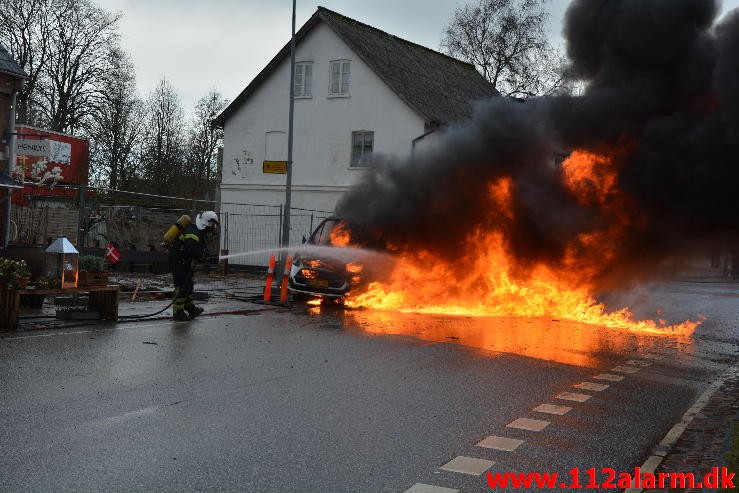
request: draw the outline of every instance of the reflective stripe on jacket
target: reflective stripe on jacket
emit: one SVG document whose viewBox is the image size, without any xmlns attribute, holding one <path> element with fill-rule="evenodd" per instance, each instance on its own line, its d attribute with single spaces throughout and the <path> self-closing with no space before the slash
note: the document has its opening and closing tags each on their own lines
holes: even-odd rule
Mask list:
<svg viewBox="0 0 739 493">
<path fill-rule="evenodd" d="M 203 258 L 205 246 L 205 242 L 203 237 L 204 231 L 198 230 L 194 224 L 191 224 L 181 233 L 175 242 L 173 250 L 184 260 L 200 260 Z"/>
</svg>

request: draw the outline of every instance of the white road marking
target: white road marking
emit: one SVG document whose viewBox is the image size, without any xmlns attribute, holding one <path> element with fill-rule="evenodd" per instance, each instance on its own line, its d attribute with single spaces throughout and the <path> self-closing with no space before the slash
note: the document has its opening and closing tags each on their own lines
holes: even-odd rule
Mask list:
<svg viewBox="0 0 739 493">
<path fill-rule="evenodd" d="M 480 475 L 494 464 L 495 462 L 483 459 L 461 456 L 459 456 L 439 468 L 447 471 L 473 475 Z"/>
<path fill-rule="evenodd" d="M 504 451 L 513 451 L 525 442 L 522 440 L 497 436 L 488 436 L 483 440 L 476 444 L 476 445 L 481 447 Z"/>
<path fill-rule="evenodd" d="M 458 489 L 454 489 L 424 484 L 420 483 L 417 483 L 403 493 L 457 493 L 460 491 Z"/>
<path fill-rule="evenodd" d="M 43 334 L 27 336 L 23 336 L 4 338 L 0 339 L 0 341 L 16 340 L 27 339 L 39 338 L 54 337 L 62 335 L 66 335 L 87 333 L 96 332 L 92 330 L 85 330 L 83 331 L 78 331 L 58 333 L 48 334 Z"/>
<path fill-rule="evenodd" d="M 157 411 L 161 406 L 156 405 L 124 413 L 120 415 L 110 417 L 101 419 L 93 422 L 92 425 L 108 425 L 120 423 L 124 422 L 131 419 L 151 414 Z"/>
<path fill-rule="evenodd" d="M 646 354 L 639 354 L 639 357 L 658 361 L 664 360 L 663 356 L 645 353 Z"/>
<path fill-rule="evenodd" d="M 592 396 L 585 394 L 569 392 L 562 392 L 555 397 L 559 399 L 572 401 L 579 402 L 584 402 L 590 399 Z"/>
<path fill-rule="evenodd" d="M 556 415 L 563 415 L 573 409 L 567 406 L 556 405 L 550 404 L 542 404 L 533 409 L 533 411 L 538 412 Z"/>
<path fill-rule="evenodd" d="M 612 367 L 611 371 L 626 373 L 632 374 L 636 373 L 640 371 L 640 368 L 631 367 L 625 366 L 617 366 L 613 368 Z"/>
<path fill-rule="evenodd" d="M 628 360 L 624 363 L 629 365 L 643 367 L 647 367 L 652 365 L 652 363 L 648 361 L 638 360 Z"/>
<path fill-rule="evenodd" d="M 603 374 L 599 374 L 592 378 L 596 379 L 617 382 L 621 382 L 624 378 L 623 376 L 605 373 Z"/>
<path fill-rule="evenodd" d="M 699 414 L 708 403 L 713 395 L 726 381 L 739 375 L 739 364 L 730 368 L 713 382 L 709 386 L 690 408 L 686 412 L 679 423 L 675 424 L 665 436 L 659 444 L 657 455 L 653 455 L 648 458 L 641 467 L 642 472 L 647 473 L 653 473 L 663 460 L 663 455 L 674 445 L 697 414 Z M 624 490 L 624 493 L 639 493 L 644 490 L 641 488 L 629 488 Z"/>
<path fill-rule="evenodd" d="M 122 327 L 104 327 L 92 330 L 70 331 L 62 331 L 46 334 L 42 334 L 23 336 L 3 338 L 0 338 L 0 342 L 4 341 L 28 339 L 38 338 L 57 337 L 65 335 L 70 335 L 90 333 L 109 331 L 115 331 L 154 327 L 171 325 L 172 321 L 166 321 L 162 323 L 140 325 L 140 323 Z"/>
<path fill-rule="evenodd" d="M 550 421 L 533 419 L 525 418 L 519 418 L 505 426 L 510 428 L 514 428 L 526 430 L 531 431 L 541 431 L 545 428 L 551 423 Z"/>
<path fill-rule="evenodd" d="M 589 382 L 583 382 L 572 386 L 580 389 L 592 391 L 600 392 L 610 387 L 609 385 Z"/>
</svg>

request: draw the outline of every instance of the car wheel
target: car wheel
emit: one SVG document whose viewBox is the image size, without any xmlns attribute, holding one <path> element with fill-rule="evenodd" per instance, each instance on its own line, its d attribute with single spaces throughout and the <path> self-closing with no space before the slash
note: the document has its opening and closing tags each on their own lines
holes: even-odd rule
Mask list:
<svg viewBox="0 0 739 493">
<path fill-rule="evenodd" d="M 312 298 L 311 296 L 304 293 L 301 293 L 296 292 L 292 293 L 292 298 L 294 302 L 305 302 L 311 299 Z"/>
</svg>

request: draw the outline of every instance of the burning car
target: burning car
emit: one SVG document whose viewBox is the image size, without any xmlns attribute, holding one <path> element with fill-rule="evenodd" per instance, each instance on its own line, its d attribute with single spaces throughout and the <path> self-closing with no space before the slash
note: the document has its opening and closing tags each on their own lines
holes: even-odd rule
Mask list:
<svg viewBox="0 0 739 493">
<path fill-rule="evenodd" d="M 304 246 L 294 255 L 289 278 L 289 289 L 295 298 L 318 297 L 340 299 L 355 285 L 361 281 L 361 266 L 351 261 L 351 255 L 346 248 L 349 238 L 344 236 L 342 229 L 342 218 L 336 217 L 329 217 L 321 222 L 304 242 Z"/>
</svg>

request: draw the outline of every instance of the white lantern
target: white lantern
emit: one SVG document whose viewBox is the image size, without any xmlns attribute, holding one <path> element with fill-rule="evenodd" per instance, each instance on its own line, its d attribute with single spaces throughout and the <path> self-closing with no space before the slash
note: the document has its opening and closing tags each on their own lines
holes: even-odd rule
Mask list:
<svg viewBox="0 0 739 493">
<path fill-rule="evenodd" d="M 45 250 L 46 254 L 46 273 L 47 277 L 59 280 L 59 285 L 63 288 L 77 288 L 79 259 L 79 252 L 66 237 L 61 237 L 56 240 Z"/>
</svg>

